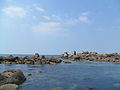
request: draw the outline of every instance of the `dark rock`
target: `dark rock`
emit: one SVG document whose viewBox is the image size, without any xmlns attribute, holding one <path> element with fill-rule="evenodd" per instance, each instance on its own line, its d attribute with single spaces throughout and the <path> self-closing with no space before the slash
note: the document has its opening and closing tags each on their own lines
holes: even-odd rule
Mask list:
<svg viewBox="0 0 120 90">
<path fill-rule="evenodd" d="M 34 60 L 28 59 L 26 59 L 24 60 L 25 64 L 34 64 Z"/>
<path fill-rule="evenodd" d="M 40 56 L 39 53 L 35 53 L 34 57 L 37 58 L 41 57 Z"/>
<path fill-rule="evenodd" d="M 68 57 L 69 56 L 68 52 L 64 52 L 63 55 L 63 57 Z"/>
<path fill-rule="evenodd" d="M 46 57 L 44 56 L 42 56 L 41 59 L 46 59 Z"/>
<path fill-rule="evenodd" d="M 62 61 L 65 63 L 72 63 L 69 61 Z"/>
<path fill-rule="evenodd" d="M 30 73 L 25 76 L 32 76 L 32 73 Z"/>
<path fill-rule="evenodd" d="M 79 60 L 80 58 L 80 56 L 74 56 L 73 59 L 75 60 Z"/>
<path fill-rule="evenodd" d="M 77 55 L 76 51 L 73 51 L 72 55 Z"/>
<path fill-rule="evenodd" d="M 0 74 L 0 86 L 6 84 L 17 84 L 18 85 L 23 83 L 26 79 L 22 71 L 18 69 L 14 69 L 12 70 L 8 70 Z"/>
</svg>

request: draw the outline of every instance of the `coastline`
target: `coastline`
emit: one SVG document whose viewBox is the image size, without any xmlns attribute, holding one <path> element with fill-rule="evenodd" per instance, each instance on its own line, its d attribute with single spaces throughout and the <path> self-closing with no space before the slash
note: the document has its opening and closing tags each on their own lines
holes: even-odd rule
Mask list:
<svg viewBox="0 0 120 90">
<path fill-rule="evenodd" d="M 120 62 L 120 53 L 110 53 L 100 54 L 96 52 L 92 52 L 84 51 L 80 53 L 76 53 L 76 51 L 72 51 L 74 52 L 71 54 L 67 53 L 69 52 L 64 52 L 61 57 L 61 58 L 65 59 L 69 59 L 75 61 L 87 60 L 92 61 L 106 62 Z"/>
<path fill-rule="evenodd" d="M 60 58 L 56 58 L 59 56 L 42 55 L 39 55 L 39 53 L 35 53 L 34 55 L 30 54 L 25 54 L 27 55 L 21 54 L 22 55 L 18 54 L 20 55 L 15 54 L 11 55 L 10 54 L 6 54 L 4 55 L 3 53 L 3 57 L 1 53 L 0 60 L 0 64 L 56 64 L 61 63 L 62 60 Z"/>
</svg>

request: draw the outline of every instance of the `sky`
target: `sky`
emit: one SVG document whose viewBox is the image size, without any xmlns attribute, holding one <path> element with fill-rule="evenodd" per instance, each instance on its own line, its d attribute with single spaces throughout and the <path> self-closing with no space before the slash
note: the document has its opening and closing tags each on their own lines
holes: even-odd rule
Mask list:
<svg viewBox="0 0 120 90">
<path fill-rule="evenodd" d="M 120 37 L 120 1 L 118 0 L 0 0 L 0 53 L 3 54 L 32 54 L 37 52 L 41 54 L 60 54 L 66 51 L 70 53 L 75 50 L 78 52 L 85 51 L 95 51 L 101 53 L 107 53 L 120 52 L 120 41 L 119 43 Z"/>
</svg>

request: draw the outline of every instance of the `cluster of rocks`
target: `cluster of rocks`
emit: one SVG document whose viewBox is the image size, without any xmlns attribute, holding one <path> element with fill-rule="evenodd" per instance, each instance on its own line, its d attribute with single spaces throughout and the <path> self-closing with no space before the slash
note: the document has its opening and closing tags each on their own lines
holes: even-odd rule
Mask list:
<svg viewBox="0 0 120 90">
<path fill-rule="evenodd" d="M 13 70 L 8 70 L 1 73 L 0 74 L 0 90 L 18 90 L 19 85 L 18 87 L 18 85 L 22 84 L 26 79 L 22 71 L 18 69 L 11 69 Z"/>
<path fill-rule="evenodd" d="M 67 53 L 69 52 L 64 52 L 61 57 L 61 58 L 65 59 L 78 60 L 84 60 L 97 61 L 111 62 L 120 62 L 120 53 L 116 53 L 104 54 L 100 54 L 96 52 L 92 52 L 84 51 L 80 53 L 76 53 L 76 51 L 72 51 L 74 52 L 71 54 Z"/>
<path fill-rule="evenodd" d="M 11 55 L 9 56 L 1 56 L 0 59 L 0 64 L 54 64 L 61 63 L 62 60 L 58 58 L 53 57 L 49 57 L 41 56 L 37 53 L 34 54 L 36 55 L 31 56 L 19 57 L 15 57 Z"/>
</svg>

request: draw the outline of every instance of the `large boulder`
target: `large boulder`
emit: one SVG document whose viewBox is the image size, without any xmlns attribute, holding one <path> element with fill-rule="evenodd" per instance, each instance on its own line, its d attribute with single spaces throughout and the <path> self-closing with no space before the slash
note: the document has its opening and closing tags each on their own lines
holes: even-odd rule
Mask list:
<svg viewBox="0 0 120 90">
<path fill-rule="evenodd" d="M 25 64 L 34 64 L 34 60 L 28 59 L 26 59 L 24 60 Z"/>
<path fill-rule="evenodd" d="M 64 52 L 63 55 L 63 57 L 68 57 L 69 56 L 68 52 Z"/>
<path fill-rule="evenodd" d="M 19 85 L 23 83 L 26 79 L 22 71 L 18 69 L 11 69 L 13 70 L 8 70 L 2 73 L 0 73 L 0 86 L 6 84 L 15 84 Z"/>
<path fill-rule="evenodd" d="M 36 58 L 40 57 L 39 53 L 35 53 L 34 57 Z"/>
</svg>

